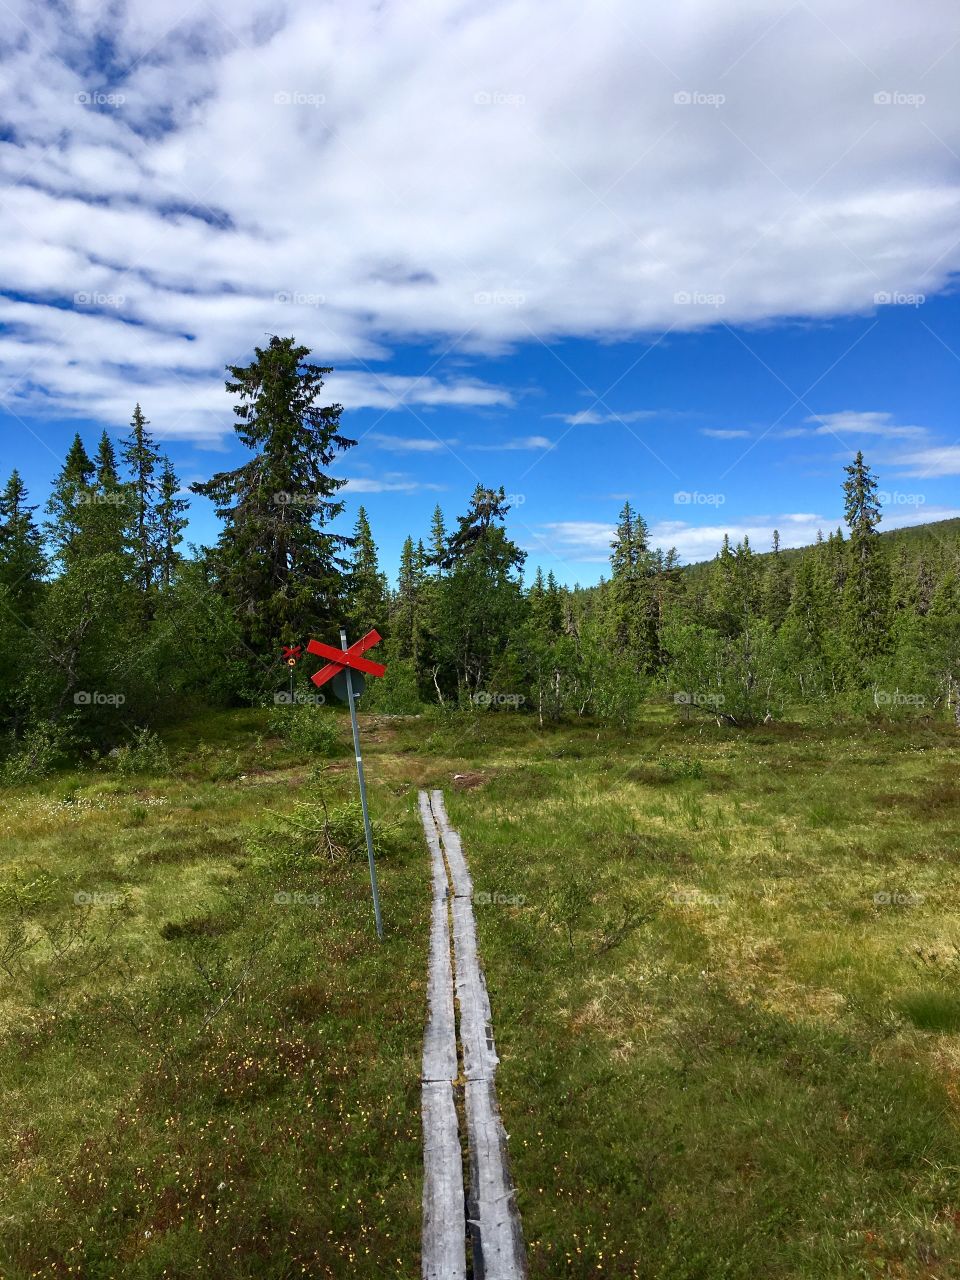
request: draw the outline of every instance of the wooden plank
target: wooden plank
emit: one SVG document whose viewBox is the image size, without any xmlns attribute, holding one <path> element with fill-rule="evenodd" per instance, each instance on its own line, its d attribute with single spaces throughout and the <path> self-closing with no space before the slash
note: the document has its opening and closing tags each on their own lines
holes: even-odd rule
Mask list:
<svg viewBox="0 0 960 1280">
<path fill-rule="evenodd" d="M 423 1082 L 422 1087 L 422 1119 L 424 1150 L 424 1166 L 421 1274 L 424 1280 L 466 1280 L 466 1253 L 463 1180 L 457 1118 L 452 1084 L 448 1082 Z"/>
<path fill-rule="evenodd" d="M 422 1080 L 427 1081 L 452 1081 L 458 1074 L 453 988 L 448 913 L 448 882 L 439 840 L 427 793 L 420 792 L 420 811 L 431 859 L 433 893 L 427 993 L 428 1015 L 424 1038 L 422 1062 Z"/>
<path fill-rule="evenodd" d="M 470 1171 L 468 1214 L 474 1253 L 474 1275 L 480 1280 L 521 1280 L 527 1273 L 521 1223 L 507 1157 L 507 1141 L 495 1095 L 495 1075 L 498 1062 L 492 1027 L 492 1016 L 487 988 L 479 958 L 471 883 L 458 834 L 451 828 L 440 791 L 432 791 L 429 802 L 441 834 L 442 846 L 454 885 L 453 905 L 454 977 L 460 1015 L 459 1030 L 466 1083 L 466 1118 Z"/>
<path fill-rule="evenodd" d="M 527 1275 L 524 1241 L 507 1157 L 507 1139 L 497 1105 L 493 1080 L 466 1082 L 466 1112 L 469 1137 L 470 1185 L 468 1204 L 468 1224 L 471 1230 L 475 1263 L 474 1274 L 486 1280 L 520 1280 Z"/>
<path fill-rule="evenodd" d="M 440 832 L 453 886 L 454 897 L 471 897 L 473 892 L 472 880 L 463 854 L 459 835 L 451 826 L 446 812 L 443 794 L 441 790 L 433 790 L 430 794 L 431 806 Z"/>
<path fill-rule="evenodd" d="M 458 1074 L 453 985 L 448 908 L 448 877 L 428 795 L 425 791 L 420 793 L 420 813 L 431 858 L 431 876 L 433 893 L 428 978 L 428 1013 L 423 1045 L 421 1099 L 424 1163 L 421 1269 L 423 1280 L 466 1280 L 466 1232 L 462 1158 L 453 1083 Z"/>
<path fill-rule="evenodd" d="M 464 1063 L 464 1073 L 467 1081 L 492 1080 L 499 1061 L 495 1045 L 492 1027 L 492 1015 L 486 983 L 480 967 L 472 902 L 469 898 L 454 898 L 453 903 L 453 921 L 456 994 L 460 1012 L 460 1038 Z"/>
</svg>

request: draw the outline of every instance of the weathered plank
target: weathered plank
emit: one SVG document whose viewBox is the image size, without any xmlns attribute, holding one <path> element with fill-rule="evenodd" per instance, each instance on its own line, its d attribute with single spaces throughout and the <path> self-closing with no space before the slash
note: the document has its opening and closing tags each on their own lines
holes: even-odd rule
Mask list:
<svg viewBox="0 0 960 1280">
<path fill-rule="evenodd" d="M 453 922 L 456 994 L 460 1012 L 460 1039 L 464 1063 L 464 1073 L 467 1081 L 492 1080 L 499 1060 L 496 1050 L 492 1028 L 492 1016 L 488 993 L 478 956 L 475 919 L 471 900 L 467 898 L 453 898 Z"/>
<path fill-rule="evenodd" d="M 471 897 L 473 892 L 472 880 L 463 853 L 459 835 L 451 826 L 446 812 L 443 794 L 441 790 L 433 790 L 430 794 L 431 805 L 440 833 L 453 887 L 454 897 Z"/>
<path fill-rule="evenodd" d="M 422 1119 L 424 1150 L 422 1249 L 422 1280 L 466 1280 L 466 1254 L 463 1177 L 457 1118 L 452 1084 L 448 1080 L 422 1083 Z"/>
<path fill-rule="evenodd" d="M 478 1280 L 521 1280 L 527 1274 L 522 1229 L 507 1158 L 507 1141 L 495 1095 L 495 1076 L 498 1060 L 493 1034 L 489 997 L 479 957 L 472 899 L 472 885 L 458 834 L 451 828 L 440 791 L 432 791 L 430 799 L 455 893 L 452 902 L 455 986 L 460 1015 L 459 1031 L 466 1083 L 466 1120 L 469 1157 L 468 1220 L 473 1241 L 474 1273 Z"/>
<path fill-rule="evenodd" d="M 448 881 L 438 836 L 427 793 L 420 792 L 420 811 L 431 859 L 433 893 L 428 978 L 428 1014 L 423 1046 L 422 1077 L 424 1081 L 453 1081 L 458 1073 L 448 910 Z"/>
<path fill-rule="evenodd" d="M 470 1180 L 468 1203 L 468 1223 L 473 1241 L 474 1275 L 485 1280 L 519 1280 L 527 1274 L 525 1250 L 520 1219 L 509 1169 L 506 1135 L 498 1109 L 493 1080 L 467 1081 L 466 1088 L 466 1113 L 469 1138 Z"/>
</svg>

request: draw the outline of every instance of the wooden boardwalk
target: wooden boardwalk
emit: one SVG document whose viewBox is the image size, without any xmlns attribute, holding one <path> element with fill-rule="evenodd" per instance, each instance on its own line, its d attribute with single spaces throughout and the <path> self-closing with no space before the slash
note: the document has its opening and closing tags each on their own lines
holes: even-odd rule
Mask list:
<svg viewBox="0 0 960 1280">
<path fill-rule="evenodd" d="M 419 793 L 420 813 L 431 858 L 433 893 L 428 984 L 428 1015 L 423 1047 L 422 1098 L 424 1161 L 422 1275 L 426 1280 L 462 1280 L 466 1275 L 466 1252 L 470 1239 L 474 1280 L 521 1280 L 527 1273 L 521 1225 L 507 1159 L 507 1143 L 495 1093 L 496 1052 L 488 993 L 479 960 L 472 900 L 473 887 L 458 833 L 450 826 L 441 791 Z M 457 1100 L 462 1100 L 465 1133 L 458 1122 Z M 466 1152 L 467 1179 L 464 1187 L 462 1151 Z"/>
</svg>

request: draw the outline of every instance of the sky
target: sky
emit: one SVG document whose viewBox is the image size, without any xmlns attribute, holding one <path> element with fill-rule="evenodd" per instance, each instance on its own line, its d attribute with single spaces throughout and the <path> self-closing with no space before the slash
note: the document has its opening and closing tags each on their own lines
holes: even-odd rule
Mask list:
<svg viewBox="0 0 960 1280">
<path fill-rule="evenodd" d="M 770 0 L 677 0 L 668 6 L 521 0 L 335 0 L 61 3 L 3 0 L 0 57 L 0 480 L 16 465 L 41 505 L 73 435 L 123 434 L 138 400 L 186 485 L 242 461 L 223 373 L 275 334 L 296 336 L 331 373 L 323 393 L 344 406 L 343 431 L 359 443 L 336 462 L 347 506 L 338 528 L 348 533 L 362 502 L 391 575 L 405 535 L 425 538 L 436 503 L 452 525 L 477 483 L 507 490 L 509 531 L 536 565 L 567 583 L 594 583 L 606 570 L 617 514 L 627 499 L 646 517 L 653 541 L 691 561 L 714 556 L 725 532 L 765 550 L 776 527 L 784 545 L 801 545 L 842 522 L 842 469 L 860 448 L 880 480 L 885 528 L 960 515 L 960 296 L 960 14 L 952 0 L 793 3 Z M 194 498 L 189 539 L 209 544 L 218 529 L 208 502 Z"/>
</svg>

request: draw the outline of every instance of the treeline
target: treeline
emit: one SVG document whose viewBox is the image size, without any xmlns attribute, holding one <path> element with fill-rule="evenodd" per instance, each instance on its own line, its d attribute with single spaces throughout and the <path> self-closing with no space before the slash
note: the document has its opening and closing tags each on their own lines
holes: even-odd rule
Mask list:
<svg viewBox="0 0 960 1280">
<path fill-rule="evenodd" d="M 158 450 L 139 404 L 118 450 L 104 432 L 92 457 L 78 434 L 41 513 L 15 471 L 0 496 L 0 716 L 7 754 L 43 761 L 70 747 L 109 749 L 137 728 L 194 714 L 198 706 L 269 702 L 288 687 L 282 647 L 336 634 L 343 622 L 353 636 L 374 626 L 383 634 L 388 676 L 369 687 L 364 703 L 384 711 L 414 712 L 431 703 L 446 708 L 522 708 L 543 722 L 577 715 L 627 726 L 651 696 L 674 702 L 685 715 L 705 714 L 744 725 L 799 710 L 808 715 L 943 715 L 956 705 L 956 678 L 960 671 L 960 608 L 955 547 L 925 540 L 923 555 L 893 554 L 880 536 L 877 482 L 859 453 L 843 478 L 846 525 L 802 552 L 757 554 L 747 541 L 725 545 L 707 570 L 684 571 L 675 552 L 652 548 L 643 517 L 625 504 L 611 545 L 610 576 L 594 588 L 564 588 L 549 574 L 524 582 L 525 553 L 507 536 L 505 491 L 477 486 L 465 511 L 448 527 L 439 506 L 424 538 L 404 542 L 396 585 L 387 582 L 364 509 L 349 536 L 335 530 L 344 507 L 331 463 L 356 443 L 340 432 L 341 405 L 321 405 L 324 369 L 292 338 L 273 337 L 248 366 L 230 367 L 226 388 L 235 399 L 236 435 L 250 455 L 244 464 L 191 488 L 213 502 L 223 526 L 215 547 L 183 551 L 188 504 L 170 461 Z M 311 690 L 303 665 L 295 677 L 304 696 Z"/>
</svg>

